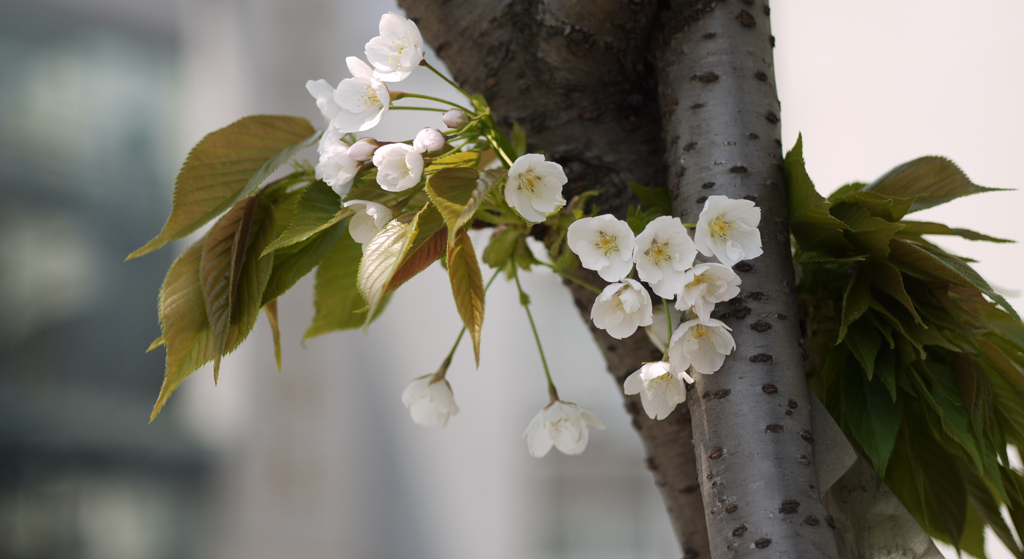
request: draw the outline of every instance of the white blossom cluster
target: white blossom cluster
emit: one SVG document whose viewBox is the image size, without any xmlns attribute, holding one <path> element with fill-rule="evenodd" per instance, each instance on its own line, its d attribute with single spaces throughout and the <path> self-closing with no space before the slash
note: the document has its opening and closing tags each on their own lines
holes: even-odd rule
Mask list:
<svg viewBox="0 0 1024 559">
<path fill-rule="evenodd" d="M 761 210 L 751 201 L 730 199 L 724 196 L 710 196 L 700 214 L 692 241 L 682 222 L 676 217 L 662 216 L 651 221 L 641 233 L 635 236 L 627 223 L 608 215 L 579 219 L 568 228 L 568 247 L 579 257 L 583 267 L 595 271 L 610 284 L 598 296 L 590 314 L 594 324 L 615 338 L 622 339 L 653 323 L 653 300 L 641 280 L 658 296 L 675 302 L 675 308 L 689 313 L 690 319 L 675 327 L 663 361 L 647 363 L 627 378 L 624 385 L 625 394 L 640 394 L 644 409 L 651 418 L 662 419 L 685 400 L 685 382 L 693 382 L 690 373 L 714 374 L 735 347 L 729 327 L 710 316 L 716 304 L 730 300 L 738 294 L 741 281 L 731 267 L 740 261 L 755 258 L 763 253 L 758 228 Z M 631 277 L 634 265 L 640 282 Z M 698 263 L 698 253 L 708 260 Z"/>
</svg>

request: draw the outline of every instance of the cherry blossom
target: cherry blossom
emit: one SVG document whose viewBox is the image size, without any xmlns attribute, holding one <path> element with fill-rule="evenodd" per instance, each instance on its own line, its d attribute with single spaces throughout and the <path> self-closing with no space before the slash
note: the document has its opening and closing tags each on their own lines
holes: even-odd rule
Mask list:
<svg viewBox="0 0 1024 559">
<path fill-rule="evenodd" d="M 675 408 L 679 404 L 684 402 L 686 398 L 686 385 L 684 380 L 692 383 L 693 379 L 685 372 L 679 375 L 670 371 L 670 363 L 661 361 L 642 364 L 641 368 L 630 375 L 624 382 L 624 393 L 628 395 L 639 394 L 643 408 L 650 418 L 660 420 L 668 416 Z"/>
<path fill-rule="evenodd" d="M 716 303 L 727 301 L 739 294 L 741 281 L 737 274 L 730 267 L 716 263 L 704 263 L 696 265 L 686 272 L 684 279 L 685 283 L 675 303 L 675 307 L 681 311 L 690 310 L 701 320 L 708 321 Z"/>
<path fill-rule="evenodd" d="M 327 144 L 321 153 L 316 169 L 316 177 L 322 180 L 327 184 L 343 199 L 351 189 L 352 181 L 360 167 L 360 163 L 349 156 L 349 147 L 342 142 Z"/>
<path fill-rule="evenodd" d="M 390 107 L 390 94 L 387 88 L 381 81 L 374 77 L 372 69 L 363 61 L 355 57 L 346 57 L 346 64 L 353 77 L 342 80 L 334 94 L 334 101 L 340 108 L 329 124 L 343 133 L 364 131 L 376 126 Z"/>
<path fill-rule="evenodd" d="M 623 339 L 633 334 L 638 327 L 650 325 L 653 317 L 652 302 L 649 294 L 638 281 L 626 278 L 621 282 L 608 285 L 597 298 L 592 308 L 591 317 L 596 327 L 606 330 L 609 335 L 617 339 Z"/>
<path fill-rule="evenodd" d="M 639 277 L 648 284 L 656 294 L 665 299 L 673 299 L 683 286 L 685 271 L 692 266 L 697 250 L 682 223 L 677 217 L 662 216 L 651 221 L 637 237 L 634 255 Z"/>
<path fill-rule="evenodd" d="M 545 456 L 553 446 L 566 455 L 578 455 L 585 450 L 589 437 L 588 425 L 602 431 L 606 427 L 592 413 L 579 408 L 576 404 L 557 400 L 542 409 L 529 423 L 523 435 L 526 440 L 529 453 L 534 457 L 539 458 Z"/>
<path fill-rule="evenodd" d="M 547 215 L 561 208 L 565 203 L 562 193 L 562 186 L 569 181 L 560 165 L 554 162 L 546 161 L 542 154 L 527 154 L 517 158 L 509 170 L 504 193 L 507 202 L 527 221 L 537 223 L 545 221 Z"/>
<path fill-rule="evenodd" d="M 436 128 L 425 128 L 418 132 L 412 144 L 413 149 L 421 153 L 440 151 L 444 146 L 447 140 L 445 136 Z"/>
<path fill-rule="evenodd" d="M 567 245 L 579 257 L 583 267 L 597 272 L 604 281 L 616 282 L 626 277 L 632 269 L 635 242 L 633 233 L 627 223 L 607 214 L 594 217 L 583 218 L 575 221 L 567 228 Z"/>
<path fill-rule="evenodd" d="M 382 16 L 379 25 L 379 35 L 371 39 L 365 46 L 365 55 L 374 68 L 374 75 L 382 81 L 395 82 L 404 80 L 423 59 L 424 54 L 422 37 L 415 23 L 393 12 L 388 12 Z"/>
<path fill-rule="evenodd" d="M 372 160 L 374 165 L 378 168 L 377 179 L 378 184 L 385 190 L 392 192 L 398 192 L 406 190 L 418 184 L 421 178 L 423 169 L 423 156 L 411 146 L 405 144 L 395 143 L 378 148 L 374 153 Z"/>
<path fill-rule="evenodd" d="M 355 213 L 349 220 L 348 230 L 353 240 L 364 245 L 373 238 L 386 223 L 392 219 L 393 213 L 388 207 L 375 202 L 363 200 L 349 200 L 343 204 L 344 207 L 353 209 Z"/>
<path fill-rule="evenodd" d="M 452 390 L 448 382 L 444 378 L 437 379 L 433 373 L 414 379 L 402 393 L 402 402 L 409 409 L 414 423 L 428 427 L 436 426 L 444 429 L 450 417 L 458 414 L 460 410 L 455 402 Z"/>
<path fill-rule="evenodd" d="M 693 320 L 682 323 L 674 332 L 668 350 L 668 357 L 674 373 L 685 373 L 691 366 L 695 372 L 703 374 L 713 374 L 721 367 L 725 359 L 735 348 L 735 342 L 730 333 L 730 328 L 717 319 L 709 319 L 705 321 Z"/>
<path fill-rule="evenodd" d="M 742 260 L 752 259 L 763 254 L 760 234 L 757 228 L 760 220 L 760 209 L 751 201 L 742 199 L 736 200 L 716 195 L 708 198 L 699 216 L 694 238 L 695 245 L 702 254 L 708 257 L 715 256 L 723 265 L 732 266 Z"/>
</svg>

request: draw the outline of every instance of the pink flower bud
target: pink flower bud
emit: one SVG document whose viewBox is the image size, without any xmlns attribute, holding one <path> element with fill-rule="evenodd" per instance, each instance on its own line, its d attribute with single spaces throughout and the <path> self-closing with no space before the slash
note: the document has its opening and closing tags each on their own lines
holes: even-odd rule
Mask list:
<svg viewBox="0 0 1024 559">
<path fill-rule="evenodd" d="M 360 139 L 348 148 L 348 156 L 355 161 L 362 162 L 372 159 L 374 152 L 378 147 L 378 143 L 373 138 L 369 138 L 365 139 Z"/>
<path fill-rule="evenodd" d="M 442 149 L 446 142 L 446 138 L 437 128 L 423 128 L 416 136 L 413 143 L 413 149 L 421 153 L 430 152 L 434 152 Z"/>
<path fill-rule="evenodd" d="M 451 109 L 442 116 L 442 121 L 449 129 L 456 129 L 464 127 L 465 125 L 469 123 L 469 117 L 465 112 L 459 109 Z"/>
</svg>

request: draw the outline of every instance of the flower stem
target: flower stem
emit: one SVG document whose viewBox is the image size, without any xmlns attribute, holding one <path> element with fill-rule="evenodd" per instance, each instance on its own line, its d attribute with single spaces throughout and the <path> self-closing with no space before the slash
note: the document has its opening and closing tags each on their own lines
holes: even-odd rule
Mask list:
<svg viewBox="0 0 1024 559">
<path fill-rule="evenodd" d="M 667 338 L 668 342 L 666 342 L 666 349 L 668 346 L 668 344 L 671 340 L 673 331 L 673 327 L 672 322 L 668 300 L 662 298 L 663 307 L 665 312 L 668 329 L 667 330 L 668 334 Z"/>
<path fill-rule="evenodd" d="M 513 276 L 520 296 L 520 301 L 526 312 L 533 333 L 544 370 L 548 385 L 548 391 L 552 403 L 559 400 L 557 390 L 553 382 L 550 372 L 542 347 L 541 341 L 531 312 L 529 308 L 528 296 L 523 290 L 518 277 L 518 270 L 514 270 Z"/>
<path fill-rule="evenodd" d="M 466 98 L 471 100 L 471 96 L 455 83 L 424 60 L 423 59 L 419 64 L 427 68 L 438 76 Z M 467 112 L 472 112 L 453 104 L 455 106 Z"/>
<path fill-rule="evenodd" d="M 569 280 L 594 293 L 601 294 L 602 290 L 596 286 L 572 275 L 562 270 L 556 270 L 553 265 L 545 262 L 537 262 L 537 263 L 550 269 L 564 278 Z"/>
<path fill-rule="evenodd" d="M 455 352 L 467 330 L 465 326 L 463 326 L 454 343 L 450 351 L 443 362 L 439 370 L 434 375 L 435 380 L 444 379 L 447 370 L 453 358 Z M 500 271 L 501 270 L 496 270 L 485 286 L 485 293 L 497 277 Z"/>
<path fill-rule="evenodd" d="M 445 109 L 441 108 L 424 107 L 406 106 L 396 106 L 392 105 L 389 110 L 400 110 L 421 111 L 438 112 L 443 113 L 447 112 Z"/>
<path fill-rule="evenodd" d="M 452 107 L 457 108 L 467 113 L 473 112 L 463 106 L 451 101 L 436 97 L 420 94 L 406 92 L 402 92 L 402 98 L 415 98 L 427 100 L 448 105 Z"/>
</svg>

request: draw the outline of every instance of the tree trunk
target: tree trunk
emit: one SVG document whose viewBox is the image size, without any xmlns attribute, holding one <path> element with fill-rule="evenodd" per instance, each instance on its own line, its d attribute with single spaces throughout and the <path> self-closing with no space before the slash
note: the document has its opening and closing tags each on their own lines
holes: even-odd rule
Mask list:
<svg viewBox="0 0 1024 559">
<path fill-rule="evenodd" d="M 713 557 L 761 555 L 765 549 L 774 557 L 837 557 L 835 542 L 819 492 L 815 468 L 809 394 L 803 364 L 789 236 L 787 199 L 783 174 L 778 102 L 775 88 L 768 3 L 748 0 L 713 4 L 698 19 L 667 20 L 659 61 L 659 84 L 674 211 L 685 222 L 695 222 L 707 196 L 718 195 L 753 200 L 761 210 L 762 257 L 736 265 L 742 281 L 742 294 L 714 314 L 732 329 L 737 348 L 715 375 L 695 375 L 698 398 L 691 399 L 694 440 Z"/>
<path fill-rule="evenodd" d="M 788 243 L 785 193 L 781 176 L 777 103 L 768 38 L 767 5 L 746 0 L 716 4 L 710 1 L 606 0 L 399 0 L 464 88 L 485 95 L 501 125 L 509 129 L 515 120 L 527 130 L 532 151 L 540 149 L 563 166 L 568 177 L 566 199 L 584 190 L 600 189 L 599 210 L 622 218 L 633 200 L 627 183 L 672 187 L 676 212 L 686 220 L 695 216 L 696 200 L 711 193 L 758 197 L 766 252 L 743 276 L 744 300 L 730 312 L 739 348 L 717 375 L 700 380 L 699 391 L 692 391 L 700 452 L 702 495 L 698 489 L 689 413 L 682 407 L 664 421 L 649 420 L 636 397 L 625 397 L 625 405 L 645 445 L 647 459 L 686 557 L 709 557 L 704 501 L 712 531 L 712 549 L 724 550 L 731 542 L 754 549 L 768 545 L 773 557 L 789 549 L 794 557 L 835 557 L 835 549 L 815 487 L 806 385 L 803 379 Z M 620 392 L 625 376 L 660 355 L 641 333 L 621 341 L 592 328 Z M 573 288 L 574 299 L 588 323 L 594 294 Z M 709 58 L 685 55 L 708 46 L 716 66 L 691 70 L 693 63 L 708 64 Z M 708 119 L 704 115 L 726 116 L 729 110 L 741 111 L 737 123 Z M 734 17 L 742 10 L 752 13 L 753 28 Z M 730 411 L 736 421 L 717 423 L 713 414 Z M 701 75 L 714 69 L 718 82 L 706 84 Z M 772 355 L 770 363 L 750 363 L 754 355 Z M 768 425 L 782 425 L 782 433 L 764 432 Z M 709 464 L 715 448 L 722 448 L 721 457 Z M 807 543 L 796 545 L 786 541 L 808 536 Z M 772 395 L 761 390 L 768 383 L 778 388 Z M 690 109 L 701 102 L 708 110 Z M 702 39 L 714 31 L 717 40 Z M 707 402 L 695 396 L 709 392 Z M 732 169 L 745 165 L 745 174 Z"/>
</svg>

